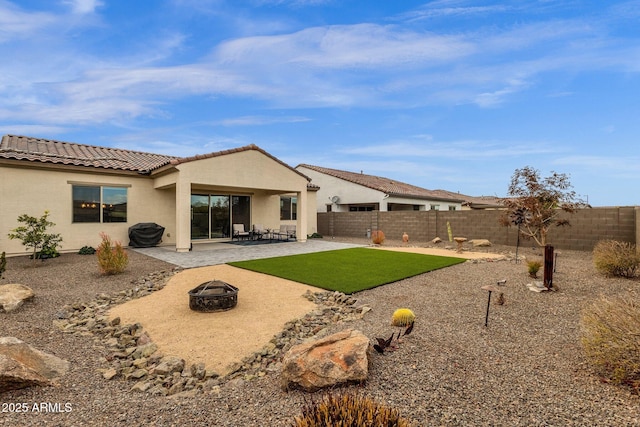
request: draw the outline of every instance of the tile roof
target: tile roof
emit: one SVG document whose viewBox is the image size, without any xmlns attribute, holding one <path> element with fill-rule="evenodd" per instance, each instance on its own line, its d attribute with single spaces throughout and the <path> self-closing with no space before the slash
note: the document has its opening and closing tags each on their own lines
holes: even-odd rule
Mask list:
<svg viewBox="0 0 640 427">
<path fill-rule="evenodd" d="M 171 162 L 177 157 L 121 149 L 80 144 L 44 139 L 22 136 L 4 135 L 0 143 L 0 159 L 27 160 L 25 161 L 90 167 L 147 173 Z"/>
<path fill-rule="evenodd" d="M 136 172 L 142 174 L 147 174 L 164 166 L 173 166 L 198 160 L 216 157 L 249 150 L 256 150 L 298 174 L 309 180 L 306 176 L 253 144 L 238 148 L 188 157 L 180 157 L 149 153 L 106 147 L 94 146 L 53 140 L 11 135 L 4 135 L 0 143 L 0 159 L 6 159 L 97 168 Z"/>
<path fill-rule="evenodd" d="M 382 192 L 391 196 L 402 197 L 409 197 L 434 200 L 444 200 L 462 202 L 464 198 L 454 196 L 453 193 L 442 191 L 433 191 L 388 178 L 360 173 L 351 172 L 340 170 L 305 164 L 300 164 L 298 166 L 331 176 L 372 189 Z"/>
<path fill-rule="evenodd" d="M 495 208 L 504 207 L 503 203 L 503 199 L 496 196 L 471 196 L 467 195 L 439 189 L 434 191 L 442 193 L 451 197 L 456 197 L 463 200 L 465 205 L 467 205 L 473 208 Z"/>
</svg>

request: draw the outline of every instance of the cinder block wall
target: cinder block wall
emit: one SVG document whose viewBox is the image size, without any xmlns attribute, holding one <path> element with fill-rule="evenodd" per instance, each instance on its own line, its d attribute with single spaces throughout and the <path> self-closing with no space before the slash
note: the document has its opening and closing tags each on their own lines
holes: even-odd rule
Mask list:
<svg viewBox="0 0 640 427">
<path fill-rule="evenodd" d="M 326 236 L 366 237 L 367 230 L 381 229 L 389 239 L 400 240 L 405 231 L 413 242 L 427 242 L 438 236 L 444 241 L 448 240 L 447 222 L 449 223 L 454 237 L 460 236 L 470 239 L 487 239 L 496 244 L 515 246 L 517 241 L 517 230 L 515 226 L 505 227 L 500 225 L 499 220 L 502 211 L 488 210 L 464 210 L 454 211 L 338 212 L 318 213 L 318 232 Z M 557 248 L 590 251 L 599 240 L 608 239 L 636 243 L 637 239 L 640 207 L 613 207 L 611 208 L 600 208 L 582 209 L 573 214 L 561 213 L 560 218 L 568 219 L 571 225 L 563 227 L 552 227 L 549 232 L 547 242 Z M 529 241 L 521 239 L 521 244 L 535 244 L 533 240 Z"/>
</svg>

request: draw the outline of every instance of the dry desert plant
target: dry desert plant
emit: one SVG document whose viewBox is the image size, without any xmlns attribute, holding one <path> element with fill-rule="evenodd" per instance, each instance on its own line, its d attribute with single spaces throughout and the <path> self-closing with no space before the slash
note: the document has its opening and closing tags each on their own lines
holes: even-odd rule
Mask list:
<svg viewBox="0 0 640 427">
<path fill-rule="evenodd" d="M 630 278 L 635 276 L 637 270 L 640 263 L 640 255 L 636 250 L 635 245 L 627 242 L 621 242 L 613 240 L 602 240 L 597 243 L 593 251 L 593 258 L 596 269 L 600 272 L 606 275 Z"/>
<path fill-rule="evenodd" d="M 581 322 L 582 330 L 581 342 L 587 356 L 598 373 L 608 380 L 620 384 L 640 385 L 640 306 L 631 299 L 620 299 L 610 300 L 602 297 L 583 310 Z"/>
</svg>

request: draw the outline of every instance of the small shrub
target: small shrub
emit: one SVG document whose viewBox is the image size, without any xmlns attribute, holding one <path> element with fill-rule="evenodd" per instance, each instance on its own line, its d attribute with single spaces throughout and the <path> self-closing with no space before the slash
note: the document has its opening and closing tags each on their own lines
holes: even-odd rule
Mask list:
<svg viewBox="0 0 640 427">
<path fill-rule="evenodd" d="M 6 258 L 6 253 L 3 251 L 0 255 L 0 279 L 4 279 L 3 275 L 6 270 L 6 263 L 7 265 Z"/>
<path fill-rule="evenodd" d="M 84 246 L 79 250 L 78 254 L 81 255 L 92 255 L 96 253 L 96 249 L 90 246 Z"/>
<path fill-rule="evenodd" d="M 368 398 L 353 394 L 342 393 L 335 395 L 325 395 L 320 402 L 312 402 L 303 408 L 302 415 L 295 418 L 293 427 L 324 427 L 339 426 L 362 427 L 375 426 L 398 427 L 410 427 L 410 422 L 400 416 L 398 410 L 382 406 Z"/>
<path fill-rule="evenodd" d="M 384 242 L 385 238 L 385 237 L 384 233 L 380 230 L 374 230 L 371 235 L 372 241 L 375 244 L 381 244 Z"/>
<path fill-rule="evenodd" d="M 316 232 L 315 232 L 313 233 L 307 237 L 310 238 L 320 238 L 320 239 L 324 237 L 320 234 Z"/>
<path fill-rule="evenodd" d="M 11 239 L 19 239 L 25 247 L 32 249 L 31 259 L 46 258 L 50 258 L 59 256 L 57 248 L 63 240 L 60 234 L 52 234 L 46 232 L 56 224 L 48 220 L 49 211 L 45 210 L 44 214 L 40 218 L 32 217 L 24 213 L 18 217 L 18 222 L 25 224 L 12 230 L 7 236 Z"/>
<path fill-rule="evenodd" d="M 113 245 L 109 236 L 105 233 L 100 233 L 102 241 L 96 252 L 100 269 L 102 273 L 108 275 L 123 273 L 128 263 L 128 256 L 120 242 L 115 242 Z"/>
<path fill-rule="evenodd" d="M 529 260 L 531 261 L 527 261 L 527 269 L 530 277 L 535 278 L 537 277 L 537 274 L 542 265 L 542 262 L 538 260 Z"/>
<path fill-rule="evenodd" d="M 50 258 L 55 258 L 60 256 L 60 255 L 56 247 L 52 246 L 44 246 L 41 250 L 36 253 L 36 259 L 42 259 L 42 260 Z"/>
<path fill-rule="evenodd" d="M 603 274 L 610 276 L 616 276 L 628 278 L 634 277 L 640 263 L 640 256 L 637 252 L 634 244 L 612 240 L 604 240 L 598 242 L 594 248 L 593 253 L 593 258 L 596 269 Z"/>
<path fill-rule="evenodd" d="M 582 331 L 581 342 L 585 352 L 598 373 L 615 383 L 640 386 L 640 307 L 632 299 L 626 300 L 609 300 L 602 298 L 583 310 L 581 321 Z"/>
</svg>

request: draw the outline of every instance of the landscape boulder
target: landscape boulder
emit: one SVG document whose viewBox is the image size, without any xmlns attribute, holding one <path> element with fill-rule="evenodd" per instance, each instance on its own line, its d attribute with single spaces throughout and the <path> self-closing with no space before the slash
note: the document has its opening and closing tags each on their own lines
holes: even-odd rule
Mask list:
<svg viewBox="0 0 640 427">
<path fill-rule="evenodd" d="M 66 374 L 69 368 L 69 362 L 52 355 L 45 353 L 14 337 L 0 337 L 0 393 L 10 390 L 19 389 L 34 386 L 47 386 L 54 385 L 56 380 Z"/>
<path fill-rule="evenodd" d="M 474 247 L 488 247 L 492 246 L 491 242 L 489 240 L 485 239 L 474 239 L 469 241 L 473 246 Z"/>
<path fill-rule="evenodd" d="M 7 284 L 3 285 L 0 285 L 0 311 L 11 312 L 17 309 L 23 305 L 25 301 L 31 300 L 34 296 L 34 292 L 28 287 L 21 284 Z"/>
<path fill-rule="evenodd" d="M 185 360 L 175 356 L 166 356 L 161 359 L 158 365 L 153 372 L 157 375 L 170 375 L 176 372 L 182 372 L 185 366 Z"/>
<path fill-rule="evenodd" d="M 291 348 L 285 355 L 282 362 L 282 385 L 285 390 L 292 388 L 298 388 L 308 391 L 312 391 L 351 382 L 361 382 L 366 380 L 368 376 L 368 350 L 370 343 L 368 338 L 359 331 L 348 329 L 324 338 L 300 344 Z"/>
</svg>

